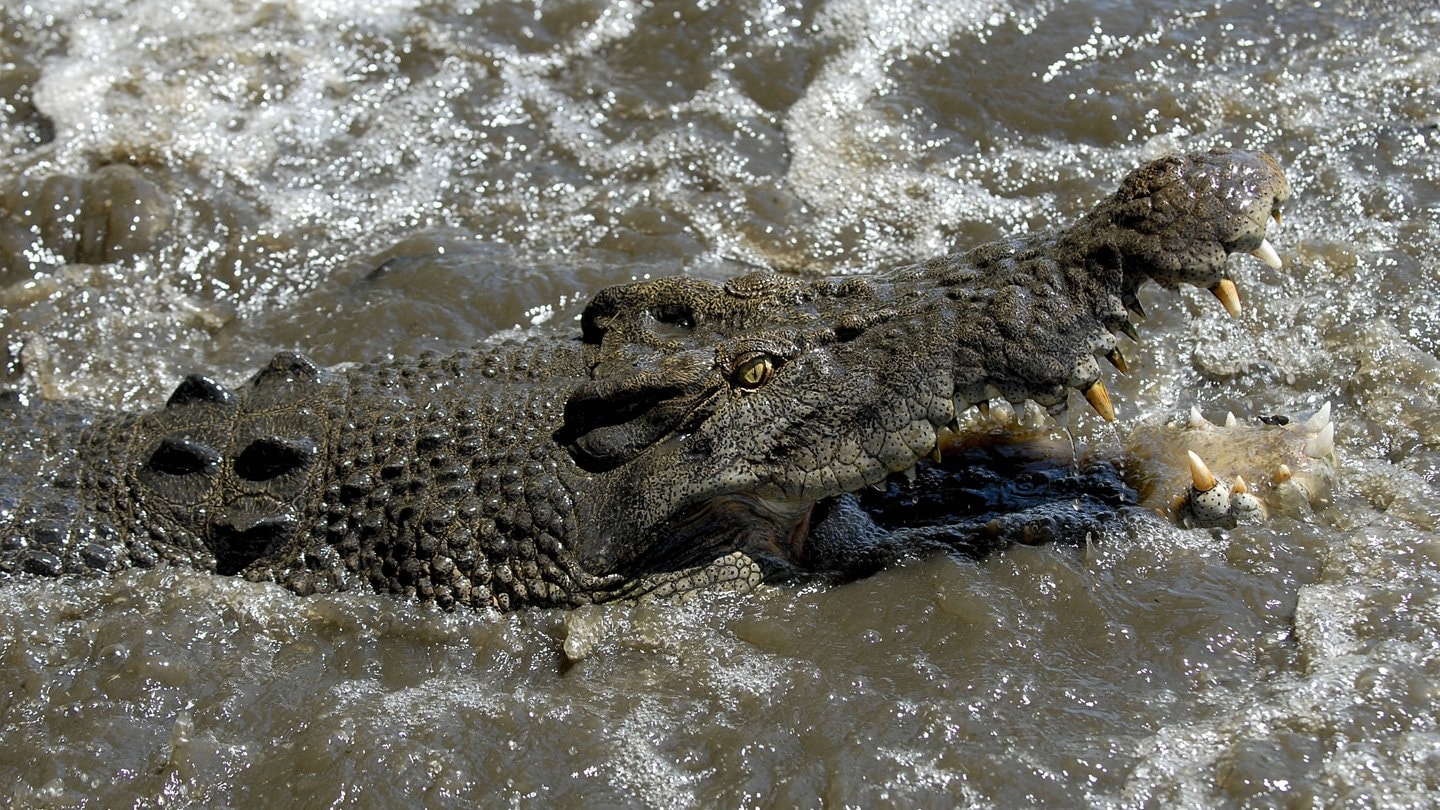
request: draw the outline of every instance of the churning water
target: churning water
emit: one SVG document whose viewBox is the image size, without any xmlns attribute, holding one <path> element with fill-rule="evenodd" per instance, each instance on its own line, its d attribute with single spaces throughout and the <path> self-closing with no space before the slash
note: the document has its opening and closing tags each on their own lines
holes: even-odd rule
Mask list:
<svg viewBox="0 0 1440 810">
<path fill-rule="evenodd" d="M 569 330 L 588 290 L 648 274 L 728 275 L 761 266 L 804 275 L 866 271 L 1073 219 L 1141 161 L 1169 151 L 1223 145 L 1269 150 L 1286 166 L 1297 194 L 1274 241 L 1285 267 L 1235 259 L 1246 313 L 1233 321 L 1204 292 L 1150 293 L 1130 376 L 1112 383 L 1121 425 L 1186 412 L 1303 413 L 1334 403 L 1344 468 L 1334 503 L 1310 519 L 1214 533 L 1145 529 L 1078 547 L 1015 548 L 980 560 L 925 559 L 840 588 L 766 588 L 754 596 L 502 616 L 450 615 L 373 594 L 298 598 L 272 587 L 176 570 L 0 586 L 0 802 L 18 806 L 997 806 L 1430 806 L 1440 789 L 1440 127 L 1440 15 L 1430 3 L 1304 2 L 694 2 L 8 0 L 0 11 L 0 315 L 9 384 L 98 405 L 153 406 L 190 369 L 237 382 L 279 349 L 301 348 L 325 364 L 459 347 L 504 331 Z M 1075 415 L 1079 440 L 1105 444 L 1113 429 Z"/>
</svg>

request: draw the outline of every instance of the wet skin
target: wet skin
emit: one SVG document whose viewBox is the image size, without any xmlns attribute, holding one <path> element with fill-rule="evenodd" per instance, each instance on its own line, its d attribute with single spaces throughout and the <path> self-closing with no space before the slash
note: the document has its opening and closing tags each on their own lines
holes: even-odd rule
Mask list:
<svg viewBox="0 0 1440 810">
<path fill-rule="evenodd" d="M 602 289 L 585 308 L 579 336 L 541 337 L 383 364 L 321 369 L 300 354 L 284 354 L 235 391 L 201 375 L 188 376 L 161 410 L 95 414 L 60 402 L 10 403 L 0 435 L 8 447 L 46 448 L 33 476 L 19 472 L 8 481 L 0 570 L 15 574 L 53 575 L 173 562 L 283 584 L 299 593 L 362 588 L 471 607 L 569 606 L 712 587 L 751 588 L 761 581 L 799 575 L 854 577 L 907 554 L 974 543 L 954 526 L 983 524 L 961 515 L 948 531 L 884 528 L 852 494 L 954 446 L 962 414 L 998 399 L 1063 411 L 1073 388 L 1107 420 L 1115 417 L 1097 357 L 1126 368 L 1116 336 L 1135 335 L 1136 290 L 1144 283 L 1203 286 L 1234 313 L 1241 305 L 1226 262 L 1237 251 L 1279 264 L 1264 232 L 1290 193 L 1280 168 L 1264 154 L 1220 150 L 1157 160 L 1129 173 L 1117 191 L 1070 227 L 1020 236 L 873 276 L 805 281 L 765 272 L 718 284 L 680 276 Z M 1226 483 L 1226 504 L 1186 512 L 1194 524 L 1234 522 L 1253 497 Z M 984 530 L 1002 541 L 1035 529 L 1034 504 L 1008 523 L 985 512 Z M 1196 474 L 1195 493 L 1215 489 Z"/>
</svg>

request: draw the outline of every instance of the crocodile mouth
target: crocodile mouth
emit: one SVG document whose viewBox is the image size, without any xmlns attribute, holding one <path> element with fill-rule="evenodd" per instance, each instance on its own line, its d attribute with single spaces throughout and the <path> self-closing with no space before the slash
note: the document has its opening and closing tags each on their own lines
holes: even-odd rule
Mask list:
<svg viewBox="0 0 1440 810">
<path fill-rule="evenodd" d="M 790 503 L 772 500 L 748 493 L 731 493 L 706 499 L 666 523 L 656 534 L 662 540 L 650 546 L 636 564 L 646 571 L 679 570 L 702 565 L 734 551 L 741 551 L 759 563 L 768 580 L 804 567 L 813 514 L 818 509 L 824 514 L 829 498 L 817 503 Z"/>
<path fill-rule="evenodd" d="M 1296 518 L 1321 505 L 1328 496 L 1338 469 L 1328 405 L 1303 420 L 1272 416 L 1246 423 L 1231 416 L 1214 425 L 1193 411 L 1188 419 L 1165 425 L 1141 425 L 1123 453 L 1088 450 L 1047 428 L 1000 424 L 941 435 L 935 455 L 871 485 L 814 500 L 784 500 L 743 491 L 718 494 L 695 504 L 666 523 L 656 536 L 664 539 L 645 555 L 644 563 L 665 571 L 697 566 L 738 551 L 755 561 L 767 582 L 819 577 L 842 581 L 864 577 L 901 558 L 940 552 L 980 557 L 1010 545 L 1073 544 L 1114 532 L 1117 518 L 1128 513 L 1158 514 L 1183 527 L 1232 527 L 1238 522 L 1257 522 L 1279 512 Z M 1258 504 L 1249 515 L 1238 509 L 1213 517 L 1190 503 L 1213 507 L 1212 490 Z M 1206 468 L 1203 483 L 1194 468 L 1202 454 L 1235 476 L 1222 482 Z"/>
<path fill-rule="evenodd" d="M 706 498 L 668 521 L 654 536 L 662 538 L 636 563 L 646 570 L 677 570 L 702 565 L 738 550 L 759 564 L 767 582 L 817 575 L 851 578 L 866 575 L 897 556 L 940 550 L 975 554 L 1003 542 L 1061 542 L 1074 520 L 1056 521 L 1048 515 L 1062 504 L 1083 519 L 1098 520 L 1138 501 L 1133 490 L 1125 485 L 1116 466 L 1108 462 L 1077 466 L 1067 443 L 995 431 L 950 444 L 939 459 L 922 459 L 912 468 L 865 487 L 813 500 L 786 501 L 740 491 Z"/>
</svg>

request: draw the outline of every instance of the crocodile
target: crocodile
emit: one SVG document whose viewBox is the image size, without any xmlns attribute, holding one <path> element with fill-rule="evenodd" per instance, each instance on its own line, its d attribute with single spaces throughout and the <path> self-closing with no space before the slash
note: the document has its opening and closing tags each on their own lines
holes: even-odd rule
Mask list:
<svg viewBox="0 0 1440 810">
<path fill-rule="evenodd" d="M 540 335 L 387 362 L 322 368 L 302 354 L 284 351 L 245 383 L 230 388 L 200 372 L 184 378 L 162 408 L 118 413 L 11 392 L 0 407 L 0 446 L 11 460 L 0 478 L 0 577 L 56 576 L 176 563 L 283 585 L 299 594 L 370 588 L 454 608 L 568 607 L 623 598 L 652 598 L 709 587 L 745 590 L 765 581 L 812 572 L 861 573 L 918 548 L 955 546 L 954 534 L 878 528 L 856 493 L 916 466 L 966 435 L 960 419 L 996 400 L 1062 412 L 1075 390 L 1107 421 L 1115 417 L 1097 358 L 1126 370 L 1117 336 L 1135 337 L 1141 284 L 1207 288 L 1234 315 L 1241 305 L 1226 259 L 1240 252 L 1280 265 L 1265 230 L 1290 194 L 1278 163 L 1263 153 L 1217 150 L 1161 158 L 1128 173 L 1116 191 L 1069 227 L 1028 233 L 884 273 L 809 280 L 760 271 L 718 283 L 680 275 L 603 288 L 587 302 L 576 334 Z M 1192 525 L 1232 524 L 1265 508 L 1251 488 L 1194 471 L 1190 497 L 1174 510 Z"/>
</svg>

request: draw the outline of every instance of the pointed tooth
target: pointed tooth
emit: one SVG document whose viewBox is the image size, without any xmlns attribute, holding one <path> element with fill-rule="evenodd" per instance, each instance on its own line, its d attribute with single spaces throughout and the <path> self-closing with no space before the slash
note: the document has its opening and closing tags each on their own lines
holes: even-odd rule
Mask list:
<svg viewBox="0 0 1440 810">
<path fill-rule="evenodd" d="M 1272 209 L 1271 215 L 1274 221 L 1278 227 L 1283 226 L 1282 215 L 1279 209 Z"/>
<path fill-rule="evenodd" d="M 916 479 L 917 472 L 915 467 L 913 466 L 904 470 L 902 474 L 909 483 L 913 484 Z"/>
<path fill-rule="evenodd" d="M 1188 427 L 1195 429 L 1210 426 L 1210 423 L 1203 416 L 1197 405 L 1192 405 L 1189 416 Z"/>
<path fill-rule="evenodd" d="M 1276 472 L 1273 477 L 1274 483 L 1278 485 L 1290 481 L 1293 477 L 1293 473 L 1291 469 L 1287 464 L 1281 463 L 1277 468 Z"/>
<path fill-rule="evenodd" d="M 951 405 L 952 407 L 952 416 L 946 424 L 944 429 L 952 433 L 960 433 L 960 418 L 964 411 L 970 407 L 968 400 L 960 399 L 952 399 Z"/>
<path fill-rule="evenodd" d="M 1207 492 L 1216 486 L 1217 480 L 1213 475 L 1200 457 L 1193 451 L 1187 451 L 1193 486 L 1197 492 Z"/>
<path fill-rule="evenodd" d="M 1027 400 L 1023 403 L 1019 417 L 1019 422 L 1023 427 L 1039 429 L 1047 424 L 1049 415 L 1048 411 L 1032 400 Z"/>
<path fill-rule="evenodd" d="M 1237 426 L 1238 420 L 1232 411 L 1227 411 L 1224 423 L 1225 428 L 1233 428 Z"/>
<path fill-rule="evenodd" d="M 1231 317 L 1240 317 L 1241 309 L 1237 286 L 1229 279 L 1223 279 L 1209 289 L 1222 304 Z"/>
<path fill-rule="evenodd" d="M 1305 422 L 1305 428 L 1311 431 L 1319 431 L 1326 425 L 1331 424 L 1331 405 L 1327 400 L 1316 413 Z"/>
<path fill-rule="evenodd" d="M 1088 402 L 1100 416 L 1108 422 L 1113 422 L 1115 417 L 1109 394 L 1100 380 L 1096 380 L 1084 392 L 1084 396 Z"/>
<path fill-rule="evenodd" d="M 1117 327 L 1121 333 L 1127 337 L 1133 342 L 1139 342 L 1139 337 L 1138 332 L 1134 324 L 1127 320 L 1119 322 Z"/>
<path fill-rule="evenodd" d="M 1317 459 L 1322 459 L 1326 458 L 1335 451 L 1334 438 L 1334 423 L 1327 423 L 1316 436 L 1312 437 L 1306 444 L 1304 450 L 1305 455 Z"/>
<path fill-rule="evenodd" d="M 1248 492 L 1248 486 L 1240 475 L 1236 475 L 1231 490 L 1233 494 L 1243 494 Z"/>
<path fill-rule="evenodd" d="M 979 412 L 984 419 L 989 419 L 991 415 L 991 411 L 990 402 L 987 400 L 983 400 L 976 405 Z"/>
<path fill-rule="evenodd" d="M 1106 355 L 1106 359 L 1118 370 L 1123 374 L 1128 372 L 1129 369 L 1127 360 L 1118 348 L 1112 348 Z"/>
<path fill-rule="evenodd" d="M 1141 319 L 1145 319 L 1146 315 L 1140 302 L 1134 292 L 1124 293 L 1122 299 L 1123 305 Z"/>
<path fill-rule="evenodd" d="M 1279 269 L 1282 265 L 1282 260 L 1268 239 L 1262 239 L 1261 245 L 1251 253 L 1273 269 Z"/>
<path fill-rule="evenodd" d="M 1015 408 L 1006 400 L 1002 399 L 997 401 L 1000 403 L 991 410 L 991 417 L 996 424 L 1003 426 L 1008 426 L 1017 422 L 1017 414 Z"/>
<path fill-rule="evenodd" d="M 930 452 L 928 456 L 934 463 L 940 463 L 942 459 L 941 449 L 939 443 L 937 442 Z"/>
</svg>

